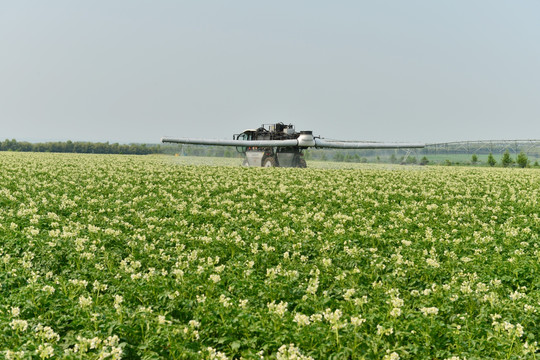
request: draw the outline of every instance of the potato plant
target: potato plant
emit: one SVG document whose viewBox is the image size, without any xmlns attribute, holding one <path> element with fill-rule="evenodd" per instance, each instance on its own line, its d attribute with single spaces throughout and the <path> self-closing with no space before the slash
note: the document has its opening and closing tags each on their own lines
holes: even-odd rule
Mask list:
<svg viewBox="0 0 540 360">
<path fill-rule="evenodd" d="M 419 167 L 339 169 L 273 169 L 178 165 L 164 157 L 0 153 L 0 354 L 7 359 L 161 359 L 509 359 L 538 358 L 540 313 L 540 171 L 532 169 L 512 169 Z"/>
</svg>

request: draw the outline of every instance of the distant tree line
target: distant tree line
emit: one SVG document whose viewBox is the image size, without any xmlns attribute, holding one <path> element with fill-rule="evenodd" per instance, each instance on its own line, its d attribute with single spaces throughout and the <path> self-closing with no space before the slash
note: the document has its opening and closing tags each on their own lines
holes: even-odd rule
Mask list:
<svg viewBox="0 0 540 360">
<path fill-rule="evenodd" d="M 10 140 L 6 139 L 0 143 L 0 151 L 38 152 L 78 153 L 111 154 L 129 154 L 144 155 L 162 152 L 159 145 L 135 144 L 121 144 L 115 143 L 111 144 L 107 142 L 103 143 L 99 142 L 74 142 L 70 141 L 62 142 L 47 142 L 41 143 L 19 142 L 14 139 Z"/>
<path fill-rule="evenodd" d="M 14 139 L 10 140 L 6 139 L 0 143 L 0 151 L 38 152 L 77 153 L 112 154 L 129 154 L 133 155 L 164 154 L 190 156 L 225 157 L 239 157 L 240 155 L 235 148 L 219 146 L 178 145 L 174 144 L 123 144 L 104 142 L 74 142 L 70 141 L 62 142 L 46 142 L 40 143 L 20 142 Z"/>
<path fill-rule="evenodd" d="M 146 155 L 151 154 L 165 154 L 183 156 L 228 157 L 239 157 L 243 156 L 233 147 L 166 144 L 123 144 L 104 142 L 74 142 L 70 141 L 62 142 L 49 142 L 41 143 L 19 142 L 14 139 L 10 140 L 6 139 L 0 143 L 0 151 L 39 152 L 110 154 Z M 455 165 L 468 165 L 483 166 L 477 154 L 473 154 L 469 162 L 461 158 L 451 159 L 429 159 L 424 155 L 419 161 L 414 154 L 402 155 L 393 150 L 375 150 L 371 149 L 359 150 L 310 149 L 304 151 L 305 160 L 333 161 L 342 162 L 367 163 L 415 164 L 424 165 L 432 164 Z M 532 162 L 522 150 L 514 160 L 507 149 L 500 160 L 500 166 L 505 167 L 515 166 L 524 167 L 539 167 L 538 161 Z M 498 163 L 491 151 L 484 165 L 494 166 Z M 423 156 L 422 150 L 417 155 Z"/>
</svg>

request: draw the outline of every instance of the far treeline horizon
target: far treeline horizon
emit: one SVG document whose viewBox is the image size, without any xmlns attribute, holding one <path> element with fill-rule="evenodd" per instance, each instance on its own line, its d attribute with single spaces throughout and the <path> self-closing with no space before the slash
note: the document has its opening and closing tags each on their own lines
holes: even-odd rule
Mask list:
<svg viewBox="0 0 540 360">
<path fill-rule="evenodd" d="M 440 154 L 434 153 L 423 149 L 411 152 L 404 150 L 345 150 L 323 149 L 308 149 L 304 153 L 307 160 L 365 163 L 417 164 L 422 165 L 434 164 L 453 165 L 480 165 L 493 166 L 499 163 L 504 167 L 515 164 L 521 167 L 532 166 L 537 167 L 540 156 L 540 147 L 531 152 L 529 157 L 520 149 L 513 149 L 516 159 L 512 158 L 509 151 L 493 154 L 487 149 L 473 153 L 463 152 Z M 160 154 L 183 156 L 224 157 L 243 157 L 234 147 L 166 144 L 142 144 L 138 143 L 124 144 L 104 142 L 63 141 L 45 142 L 31 142 L 6 139 L 0 142 L 0 151 L 66 153 L 97 154 L 145 155 Z M 417 156 L 422 158 L 417 160 Z M 520 151 L 519 155 L 516 150 Z"/>
</svg>

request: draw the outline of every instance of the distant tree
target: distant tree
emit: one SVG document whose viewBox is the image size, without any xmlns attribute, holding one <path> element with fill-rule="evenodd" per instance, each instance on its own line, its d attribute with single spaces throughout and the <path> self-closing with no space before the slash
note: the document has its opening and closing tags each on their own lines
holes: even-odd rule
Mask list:
<svg viewBox="0 0 540 360">
<path fill-rule="evenodd" d="M 487 162 L 491 167 L 495 166 L 496 162 L 496 161 L 492 153 L 489 153 L 488 157 Z"/>
<path fill-rule="evenodd" d="M 417 158 L 413 156 L 409 156 L 406 161 L 409 164 L 416 164 L 417 162 Z"/>
<path fill-rule="evenodd" d="M 529 160 L 526 154 L 522 151 L 518 154 L 516 162 L 521 168 L 525 168 L 528 165 L 529 161 Z"/>
<path fill-rule="evenodd" d="M 68 140 L 64 145 L 64 150 L 69 153 L 73 152 L 74 148 L 74 145 L 72 141 L 70 140 Z"/>
<path fill-rule="evenodd" d="M 422 159 L 421 159 L 419 164 L 422 165 L 427 165 L 429 162 L 428 158 L 425 156 L 423 156 Z"/>
<path fill-rule="evenodd" d="M 5 144 L 4 146 L 6 150 L 15 151 L 19 150 L 18 149 L 18 144 L 16 140 L 14 139 L 10 140 L 6 139 L 4 143 Z"/>
<path fill-rule="evenodd" d="M 392 155 L 391 155 L 389 160 L 390 162 L 390 163 L 394 164 L 398 162 L 396 155 L 393 152 Z"/>
<path fill-rule="evenodd" d="M 115 154 L 119 154 L 120 152 L 120 147 L 118 143 L 114 143 L 110 145 L 110 153 Z"/>
<path fill-rule="evenodd" d="M 447 166 L 451 166 L 452 164 L 453 163 L 449 160 L 447 159 L 444 161 L 444 165 Z"/>
<path fill-rule="evenodd" d="M 536 167 L 540 166 L 538 162 L 539 161 L 535 161 L 534 166 Z"/>
<path fill-rule="evenodd" d="M 501 160 L 501 163 L 503 167 L 507 167 L 511 165 L 514 161 L 511 157 L 509 152 L 510 151 L 506 150 Z"/>
<path fill-rule="evenodd" d="M 478 156 L 475 154 L 473 154 L 471 160 L 471 161 L 473 165 L 477 163 L 478 161 Z"/>
</svg>

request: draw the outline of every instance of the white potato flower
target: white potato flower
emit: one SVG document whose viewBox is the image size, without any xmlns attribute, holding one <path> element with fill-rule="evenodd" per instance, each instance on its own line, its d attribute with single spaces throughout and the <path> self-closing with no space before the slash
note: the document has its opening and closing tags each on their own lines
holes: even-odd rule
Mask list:
<svg viewBox="0 0 540 360">
<path fill-rule="evenodd" d="M 305 326 L 310 325 L 311 321 L 310 322 L 310 317 L 306 315 L 300 313 L 296 313 L 293 320 L 295 322 L 299 325 L 301 326 Z"/>
<path fill-rule="evenodd" d="M 45 285 L 42 289 L 42 291 L 48 294 L 49 295 L 53 294 L 55 292 L 55 288 L 49 285 Z"/>
<path fill-rule="evenodd" d="M 420 308 L 420 310 L 424 316 L 433 315 L 437 315 L 439 311 L 440 310 L 436 307 L 422 307 L 424 308 Z"/>
<path fill-rule="evenodd" d="M 397 352 L 393 352 L 388 354 L 383 357 L 383 360 L 399 360 L 400 358 L 399 354 L 395 353 Z"/>
<path fill-rule="evenodd" d="M 54 353 L 54 351 L 53 347 L 49 344 L 45 343 L 46 344 L 40 344 L 38 348 L 38 353 L 41 359 L 49 358 L 53 357 Z"/>
<path fill-rule="evenodd" d="M 14 317 L 18 317 L 20 314 L 20 308 L 18 307 L 11 307 L 10 312 L 11 312 L 11 316 Z"/>
<path fill-rule="evenodd" d="M 88 307 L 92 305 L 92 301 L 91 297 L 86 297 L 82 295 L 79 298 L 79 305 L 83 308 L 84 308 Z"/>
<path fill-rule="evenodd" d="M 219 302 L 226 308 L 231 306 L 232 305 L 231 300 L 230 298 L 222 294 L 221 296 L 220 294 Z"/>
<path fill-rule="evenodd" d="M 439 262 L 435 259 L 431 258 L 427 258 L 426 261 L 426 263 L 430 266 L 435 268 L 439 268 L 440 266 Z"/>
<path fill-rule="evenodd" d="M 365 321 L 366 323 L 366 319 L 365 319 L 360 316 L 355 316 L 357 317 L 351 317 L 350 319 L 350 323 L 355 326 L 361 326 Z"/>
<path fill-rule="evenodd" d="M 287 347 L 287 345 L 283 345 L 278 349 L 278 353 L 276 355 L 276 359 L 279 360 L 313 360 L 313 358 L 302 354 L 300 349 L 293 344 L 289 344 Z"/>
<path fill-rule="evenodd" d="M 17 319 L 13 319 L 9 324 L 13 330 L 18 331 L 26 331 L 26 330 L 28 326 L 28 322 L 25 320 Z"/>
<path fill-rule="evenodd" d="M 269 312 L 277 315 L 281 317 L 285 316 L 284 315 L 287 311 L 288 303 L 282 301 L 278 304 L 275 303 L 275 301 L 270 302 L 272 303 L 267 303 L 267 306 L 269 310 Z"/>
</svg>

